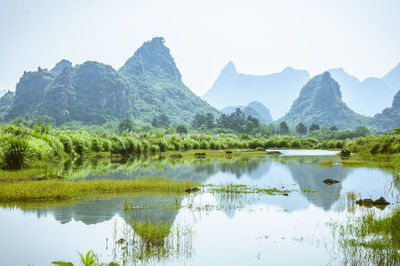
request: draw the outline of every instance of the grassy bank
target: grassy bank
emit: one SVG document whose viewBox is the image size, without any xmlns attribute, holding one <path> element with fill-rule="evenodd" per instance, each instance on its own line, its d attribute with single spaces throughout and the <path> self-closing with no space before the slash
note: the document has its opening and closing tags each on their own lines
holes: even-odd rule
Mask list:
<svg viewBox="0 0 400 266">
<path fill-rule="evenodd" d="M 388 134 L 348 140 L 330 140 L 320 141 L 316 138 L 281 135 L 274 135 L 267 138 L 257 137 L 244 134 L 229 134 L 207 135 L 195 133 L 190 135 L 165 135 L 161 133 L 154 134 L 125 132 L 118 134 L 104 132 L 96 134 L 80 130 L 60 130 L 42 126 L 31 128 L 22 125 L 4 124 L 0 126 L 0 166 L 4 169 L 19 169 L 40 161 L 59 160 L 57 158 L 86 156 L 94 153 L 109 156 L 117 155 L 128 156 L 142 154 L 179 151 L 184 150 L 218 150 L 241 149 L 255 149 L 259 148 L 270 149 L 348 149 L 352 152 L 359 152 L 376 154 L 383 153 L 400 153 L 400 134 Z"/>
<path fill-rule="evenodd" d="M 0 201 L 14 201 L 61 200 L 88 197 L 96 195 L 115 193 L 142 192 L 183 192 L 187 189 L 196 185 L 192 182 L 186 181 L 179 182 L 164 178 L 145 178 L 147 179 L 123 180 L 105 180 L 79 181 L 49 180 L 33 181 L 11 182 L 4 182 L 0 183 Z"/>
</svg>

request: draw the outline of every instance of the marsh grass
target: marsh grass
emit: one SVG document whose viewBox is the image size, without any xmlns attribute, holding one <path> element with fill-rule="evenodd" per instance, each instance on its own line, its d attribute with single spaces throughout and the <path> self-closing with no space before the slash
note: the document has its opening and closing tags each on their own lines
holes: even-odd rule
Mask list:
<svg viewBox="0 0 400 266">
<path fill-rule="evenodd" d="M 292 192 L 292 190 L 282 190 L 275 188 L 262 188 L 254 186 L 249 186 L 241 184 L 224 184 L 226 185 L 221 185 L 209 186 L 209 191 L 212 192 L 216 193 L 237 194 L 265 194 L 269 195 L 286 194 Z"/>
<path fill-rule="evenodd" d="M 165 178 L 143 178 L 131 180 L 116 180 L 114 179 L 85 181 L 87 180 L 73 181 L 43 180 L 39 181 L 26 181 L 11 183 L 2 183 L 0 186 L 0 201 L 16 201 L 59 200 L 88 197 L 101 194 L 136 192 L 182 192 L 189 187 L 195 186 L 194 182 L 186 181 L 180 181 L 180 182 Z"/>
<path fill-rule="evenodd" d="M 326 165 L 333 166 L 334 163 L 333 160 L 328 160 L 324 161 L 320 161 L 319 164 L 322 165 Z"/>
<path fill-rule="evenodd" d="M 332 223 L 333 233 L 338 236 L 339 248 L 343 255 L 343 263 L 354 265 L 362 264 L 385 265 L 400 265 L 400 208 L 383 217 L 378 217 L 374 211 L 369 210 L 361 216 L 357 217 L 348 217 L 347 222 L 343 224 Z"/>
<path fill-rule="evenodd" d="M 139 216 L 134 213 L 132 219 L 120 230 L 114 229 L 114 243 L 116 243 L 114 249 L 114 257 L 119 259 L 122 265 L 155 264 L 166 261 L 169 259 L 186 259 L 192 256 L 193 250 L 193 239 L 194 233 L 191 226 L 181 224 L 177 225 L 173 225 L 167 220 L 156 220 L 154 221 L 147 216 L 147 208 L 145 217 Z"/>
</svg>

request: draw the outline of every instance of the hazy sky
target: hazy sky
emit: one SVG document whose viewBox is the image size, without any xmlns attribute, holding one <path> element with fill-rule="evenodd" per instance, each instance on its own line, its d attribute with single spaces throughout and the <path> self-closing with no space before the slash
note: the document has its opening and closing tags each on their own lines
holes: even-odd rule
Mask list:
<svg viewBox="0 0 400 266">
<path fill-rule="evenodd" d="M 0 89 L 14 89 L 24 70 L 35 70 L 39 66 L 50 69 L 64 57 L 76 65 L 90 59 L 111 65 L 117 69 L 130 57 L 141 44 L 155 36 L 163 36 L 182 74 L 184 82 L 198 95 L 202 95 L 210 88 L 224 65 L 231 59 L 240 73 L 263 74 L 278 72 L 287 66 L 308 70 L 312 76 L 330 68 L 339 67 L 361 79 L 371 76 L 381 77 L 400 62 L 400 0 L 275 0 L 245 0 L 241 1 L 227 0 L 142 0 L 121 1 L 117 0 L 34 0 L 0 0 Z"/>
</svg>

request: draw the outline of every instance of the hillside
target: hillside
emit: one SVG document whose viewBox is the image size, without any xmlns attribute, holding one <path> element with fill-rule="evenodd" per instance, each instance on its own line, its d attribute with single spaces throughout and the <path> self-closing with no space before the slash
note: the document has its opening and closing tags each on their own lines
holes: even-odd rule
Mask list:
<svg viewBox="0 0 400 266">
<path fill-rule="evenodd" d="M 335 126 L 340 129 L 351 128 L 361 125 L 369 125 L 369 118 L 358 114 L 351 110 L 341 99 L 341 93 L 339 85 L 331 76 L 329 72 L 325 72 L 322 74 L 314 77 L 301 89 L 299 97 L 294 102 L 288 113 L 278 121 L 285 121 L 290 125 L 294 126 L 301 122 L 308 126 L 314 123 L 324 126 Z"/>
<path fill-rule="evenodd" d="M 229 106 L 219 110 L 223 113 L 228 115 L 234 112 L 238 108 L 240 108 L 244 113 L 246 117 L 246 118 L 251 115 L 251 116 L 256 118 L 262 123 L 266 124 L 272 122 L 272 118 L 268 109 L 268 108 L 259 102 L 254 101 L 250 103 L 246 106 Z"/>
<path fill-rule="evenodd" d="M 392 103 L 392 107 L 384 109 L 381 113 L 376 114 L 373 118 L 371 123 L 373 126 L 382 130 L 388 131 L 392 131 L 393 128 L 396 128 L 400 126 L 400 90 L 395 96 Z"/>
<path fill-rule="evenodd" d="M 50 71 L 39 68 L 38 71 L 24 73 L 17 85 L 14 99 L 4 118 L 8 121 L 20 116 L 30 120 L 45 115 L 55 118 L 57 124 L 69 121 L 80 121 L 86 124 L 101 124 L 108 121 L 119 120 L 129 117 L 147 122 L 162 113 L 166 114 L 172 122 L 190 123 L 195 113 L 204 113 L 211 112 L 218 115 L 218 111 L 197 96 L 182 82 L 181 75 L 178 70 L 168 48 L 164 44 L 164 39 L 159 37 L 144 43 L 126 63 L 117 71 L 108 65 L 92 61 L 88 61 L 82 64 L 74 66 L 68 60 L 62 60 Z"/>
<path fill-rule="evenodd" d="M 290 107 L 300 89 L 310 78 L 308 72 L 304 70 L 296 70 L 290 67 L 285 68 L 282 72 L 266 75 L 250 75 L 238 73 L 234 64 L 230 61 L 222 70 L 219 76 L 212 86 L 203 97 L 207 101 L 218 108 L 222 108 L 228 106 L 235 106 L 239 105 L 243 106 L 252 101 L 258 101 L 269 108 L 271 113 L 272 117 L 277 118 L 283 116 Z"/>
</svg>

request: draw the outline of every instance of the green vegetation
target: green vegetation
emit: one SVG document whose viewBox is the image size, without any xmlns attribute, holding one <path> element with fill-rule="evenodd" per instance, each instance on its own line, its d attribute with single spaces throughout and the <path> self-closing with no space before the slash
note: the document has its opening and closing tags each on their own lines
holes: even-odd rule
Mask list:
<svg viewBox="0 0 400 266">
<path fill-rule="evenodd" d="M 276 188 L 262 188 L 255 186 L 248 186 L 240 184 L 226 184 L 224 185 L 216 186 L 212 185 L 208 185 L 210 191 L 216 193 L 238 194 L 250 194 L 257 193 L 270 195 L 283 194 L 287 194 L 293 191 L 289 190 L 280 190 Z"/>
<path fill-rule="evenodd" d="M 357 264 L 357 262 L 362 261 L 365 263 L 377 265 L 398 265 L 400 262 L 400 210 L 398 209 L 384 217 L 378 217 L 374 211 L 370 210 L 365 214 L 359 217 L 353 218 L 349 217 L 347 223 L 342 225 L 336 224 L 331 224 L 334 230 L 333 232 L 338 235 L 339 244 L 344 256 L 343 264 Z"/>
<path fill-rule="evenodd" d="M 294 126 L 301 122 L 306 125 L 318 124 L 319 126 L 310 127 L 310 131 L 316 129 L 320 126 L 330 126 L 334 125 L 339 128 L 344 129 L 352 128 L 363 125 L 370 125 L 370 119 L 367 117 L 356 113 L 347 106 L 342 100 L 339 84 L 330 76 L 329 72 L 325 72 L 322 74 L 314 77 L 301 89 L 299 97 L 294 102 L 289 111 L 284 117 L 277 121 L 278 122 L 286 121 L 290 126 Z"/>
<path fill-rule="evenodd" d="M 107 263 L 100 263 L 96 257 L 93 251 L 88 251 L 85 256 L 83 254 L 79 253 L 79 255 L 81 259 L 81 263 L 85 266 L 119 266 L 119 264 L 113 262 Z M 57 261 L 53 261 L 52 263 L 53 265 L 62 266 L 74 266 L 74 264 L 70 262 Z"/>
<path fill-rule="evenodd" d="M 150 192 L 183 192 L 189 187 L 196 185 L 189 181 L 183 181 L 179 182 L 164 178 L 142 178 L 144 179 L 124 180 L 117 180 L 113 179 L 105 180 L 84 180 L 78 181 L 56 180 L 25 181 L 17 182 L 2 182 L 0 188 L 0 201 L 26 201 L 49 200 L 58 200 L 78 198 L 115 193 Z"/>
</svg>

